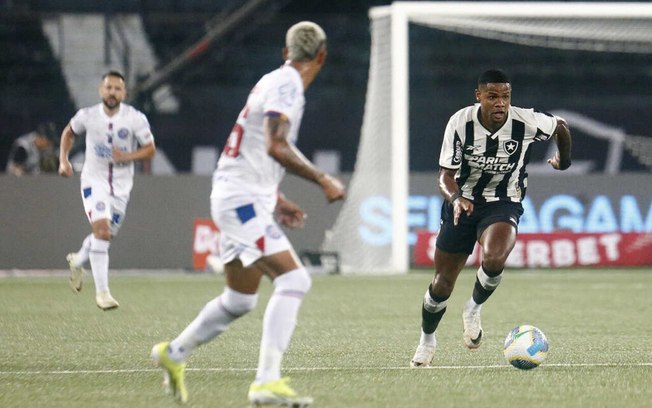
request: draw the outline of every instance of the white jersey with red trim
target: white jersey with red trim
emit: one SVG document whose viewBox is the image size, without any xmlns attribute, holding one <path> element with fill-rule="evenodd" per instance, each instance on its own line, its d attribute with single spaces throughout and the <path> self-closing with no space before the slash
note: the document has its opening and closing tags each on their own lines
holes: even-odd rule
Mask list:
<svg viewBox="0 0 652 408">
<path fill-rule="evenodd" d="M 109 117 L 104 111 L 102 103 L 96 105 L 80 109 L 70 121 L 70 126 L 75 135 L 85 135 L 86 148 L 85 153 L 85 160 L 81 174 L 82 184 L 108 183 L 111 193 L 117 196 L 128 196 L 133 185 L 134 166 L 133 162 L 117 164 L 113 162 L 112 153 L 113 148 L 127 152 L 131 152 L 142 146 L 153 143 L 154 139 L 146 116 L 132 106 L 122 103 L 118 112 Z"/>
<path fill-rule="evenodd" d="M 222 153 L 213 176 L 212 199 L 219 199 L 226 206 L 237 206 L 255 200 L 264 204 L 271 211 L 275 205 L 279 185 L 285 174 L 285 168 L 268 154 L 263 124 L 265 116 L 283 115 L 289 122 L 288 142 L 292 144 L 296 143 L 304 109 L 305 100 L 302 80 L 297 70 L 288 64 L 283 66 L 263 76 L 249 94 L 246 104 L 239 115 Z"/>
</svg>

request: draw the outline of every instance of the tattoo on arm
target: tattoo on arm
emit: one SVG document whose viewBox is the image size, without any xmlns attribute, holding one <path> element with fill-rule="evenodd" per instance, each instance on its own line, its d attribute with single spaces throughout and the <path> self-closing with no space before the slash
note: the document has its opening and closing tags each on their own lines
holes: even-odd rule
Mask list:
<svg viewBox="0 0 652 408">
<path fill-rule="evenodd" d="M 289 123 L 286 118 L 282 116 L 274 117 L 269 116 L 265 118 L 265 129 L 267 141 L 267 153 L 289 171 L 303 178 L 316 182 L 324 175 L 291 143 L 287 139 L 289 128 Z"/>
</svg>

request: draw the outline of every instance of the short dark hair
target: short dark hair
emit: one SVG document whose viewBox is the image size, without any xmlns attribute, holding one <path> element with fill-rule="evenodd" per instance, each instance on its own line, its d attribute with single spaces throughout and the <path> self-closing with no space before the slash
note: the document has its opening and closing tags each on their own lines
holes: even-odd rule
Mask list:
<svg viewBox="0 0 652 408">
<path fill-rule="evenodd" d="M 44 122 L 38 124 L 35 131 L 39 135 L 44 137 L 58 144 L 58 139 L 56 123 L 52 122 Z"/>
<path fill-rule="evenodd" d="M 478 81 L 478 86 L 483 85 L 490 83 L 511 83 L 511 82 L 507 74 L 503 71 L 499 69 L 491 69 L 485 71 L 479 76 Z"/>
<path fill-rule="evenodd" d="M 112 70 L 107 72 L 100 78 L 103 80 L 110 76 L 120 78 L 123 82 L 127 82 L 126 81 L 122 73 L 116 70 Z"/>
</svg>

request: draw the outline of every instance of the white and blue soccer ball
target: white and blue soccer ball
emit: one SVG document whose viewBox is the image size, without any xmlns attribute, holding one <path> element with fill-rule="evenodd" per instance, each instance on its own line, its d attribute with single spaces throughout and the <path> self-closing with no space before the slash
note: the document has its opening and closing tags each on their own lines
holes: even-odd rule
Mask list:
<svg viewBox="0 0 652 408">
<path fill-rule="evenodd" d="M 510 331 L 505 341 L 503 351 L 505 357 L 510 364 L 517 368 L 527 370 L 538 367 L 546 358 L 548 351 L 548 340 L 541 330 L 531 325 L 520 325 Z"/>
</svg>

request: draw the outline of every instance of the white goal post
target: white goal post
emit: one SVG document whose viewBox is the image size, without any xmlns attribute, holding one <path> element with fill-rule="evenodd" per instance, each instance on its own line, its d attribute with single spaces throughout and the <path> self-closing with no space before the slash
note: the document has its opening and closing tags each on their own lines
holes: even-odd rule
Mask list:
<svg viewBox="0 0 652 408">
<path fill-rule="evenodd" d="M 348 195 L 332 230 L 327 232 L 322 250 L 339 252 L 344 273 L 406 273 L 410 266 L 408 235 L 409 153 L 409 24 L 415 24 L 482 38 L 540 47 L 601 52 L 652 53 L 652 3 L 574 2 L 468 2 L 395 2 L 388 6 L 370 8 L 371 36 L 370 68 L 364 115 L 356 164 L 349 186 Z M 432 159 L 435 172 L 437 157 Z M 369 224 L 363 218 L 376 221 Z M 437 186 L 433 179 L 433 192 Z"/>
</svg>

